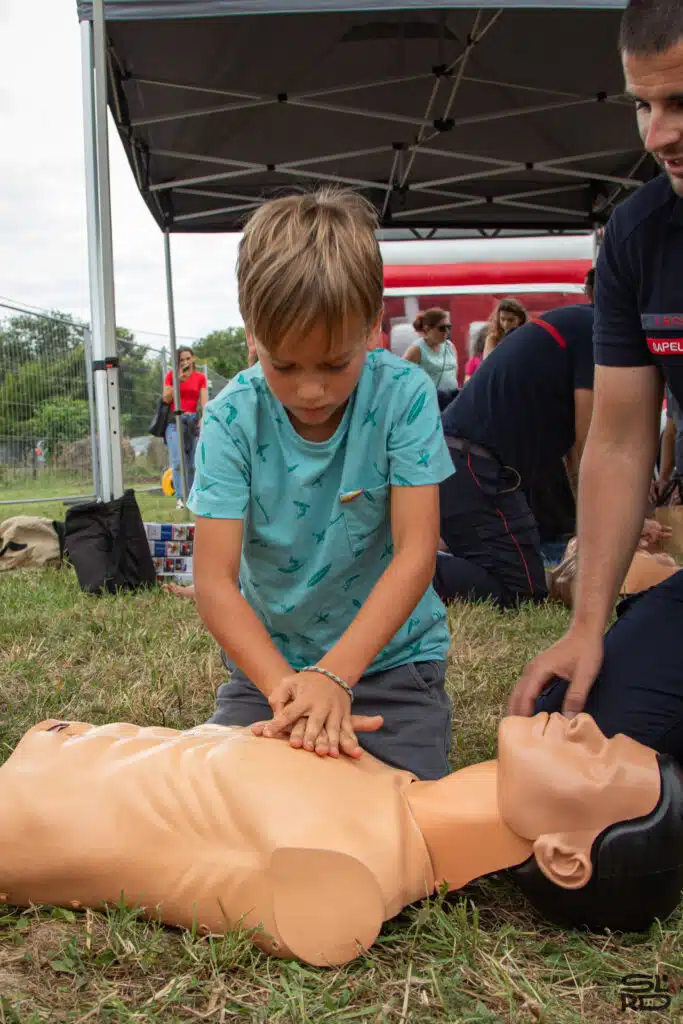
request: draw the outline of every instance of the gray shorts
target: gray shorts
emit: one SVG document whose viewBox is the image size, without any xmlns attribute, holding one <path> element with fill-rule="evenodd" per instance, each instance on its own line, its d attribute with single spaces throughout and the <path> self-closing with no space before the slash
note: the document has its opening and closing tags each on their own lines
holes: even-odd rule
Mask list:
<svg viewBox="0 0 683 1024">
<path fill-rule="evenodd" d="M 360 715 L 383 715 L 385 724 L 375 733 L 357 733 L 360 745 L 375 757 L 394 767 L 407 770 L 424 780 L 440 779 L 450 772 L 448 756 L 452 738 L 452 720 L 451 703 L 444 686 L 446 662 L 439 660 L 412 663 L 364 676 L 354 687 L 353 713 Z M 272 718 L 272 711 L 265 697 L 239 669 L 231 667 L 225 658 L 231 673 L 230 681 L 218 688 L 216 711 L 209 721 L 214 724 L 245 726 Z"/>
</svg>

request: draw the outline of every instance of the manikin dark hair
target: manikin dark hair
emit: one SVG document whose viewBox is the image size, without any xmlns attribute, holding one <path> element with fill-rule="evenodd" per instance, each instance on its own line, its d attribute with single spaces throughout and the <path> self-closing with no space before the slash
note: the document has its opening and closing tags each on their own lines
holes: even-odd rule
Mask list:
<svg viewBox="0 0 683 1024">
<path fill-rule="evenodd" d="M 656 919 L 664 920 L 678 908 L 683 888 L 683 772 L 669 756 L 658 755 L 661 783 L 660 798 L 656 808 L 648 816 L 610 826 L 597 837 L 591 850 L 592 876 L 584 888 L 568 890 L 555 885 L 541 871 L 534 856 L 509 873 L 544 919 L 564 927 L 633 932 L 647 930 Z"/>
<path fill-rule="evenodd" d="M 662 53 L 677 45 L 683 38 L 683 3 L 679 0 L 631 0 L 622 17 L 619 38 L 620 51 L 639 56 Z"/>
</svg>

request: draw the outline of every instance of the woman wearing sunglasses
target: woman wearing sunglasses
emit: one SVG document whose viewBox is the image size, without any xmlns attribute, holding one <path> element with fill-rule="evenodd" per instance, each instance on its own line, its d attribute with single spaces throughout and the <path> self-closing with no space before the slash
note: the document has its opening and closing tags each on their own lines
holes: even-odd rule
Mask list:
<svg viewBox="0 0 683 1024">
<path fill-rule="evenodd" d="M 421 338 L 405 352 L 404 358 L 420 366 L 432 380 L 437 390 L 440 409 L 444 409 L 456 395 L 458 390 L 457 376 L 458 368 L 457 352 L 450 340 L 452 326 L 449 313 L 441 308 L 434 307 L 420 313 L 412 325 Z"/>
</svg>

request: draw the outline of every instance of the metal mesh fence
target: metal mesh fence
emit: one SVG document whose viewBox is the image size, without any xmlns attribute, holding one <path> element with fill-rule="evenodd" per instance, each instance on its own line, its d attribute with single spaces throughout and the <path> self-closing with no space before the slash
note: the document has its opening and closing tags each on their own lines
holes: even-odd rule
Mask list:
<svg viewBox="0 0 683 1024">
<path fill-rule="evenodd" d="M 45 315 L 7 305 L 0 305 L 0 499 L 47 497 L 60 494 L 93 493 L 93 471 L 91 437 L 91 406 L 87 374 L 87 338 L 84 326 L 62 316 Z"/>
<path fill-rule="evenodd" d="M 208 395 L 210 399 L 218 395 L 223 388 L 229 383 L 230 379 L 223 376 L 208 365 L 204 364 L 200 368 L 206 373 L 208 385 Z"/>
<path fill-rule="evenodd" d="M 139 488 L 159 485 L 162 473 L 168 467 L 168 451 L 162 439 L 153 437 L 147 432 L 163 388 L 163 381 L 169 365 L 167 350 L 163 344 L 163 336 L 142 335 L 122 329 L 117 329 L 117 351 L 119 358 L 119 382 L 124 485 Z"/>
<path fill-rule="evenodd" d="M 0 502 L 51 500 L 58 497 L 89 495 L 96 493 L 97 455 L 93 440 L 96 422 L 92 383 L 90 338 L 87 326 L 61 314 L 44 313 L 0 302 Z M 167 361 L 162 337 L 150 339 L 157 347 L 141 343 L 129 330 L 117 330 L 117 345 L 120 361 L 120 397 L 124 480 L 127 486 L 158 485 L 169 458 L 164 444 L 147 433 L 161 392 Z"/>
<path fill-rule="evenodd" d="M 64 315 L 31 310 L 2 301 L 0 305 L 0 502 L 35 501 L 97 493 L 97 449 L 93 441 L 97 423 L 93 394 L 89 327 Z M 158 486 L 168 463 L 168 451 L 162 439 L 152 437 L 148 432 L 170 363 L 165 336 L 117 329 L 117 350 L 119 358 L 120 407 L 124 484 L 138 488 Z M 229 353 L 222 370 L 233 373 L 246 364 L 246 349 L 239 336 L 236 342 L 229 330 L 225 341 L 220 339 L 219 353 Z M 230 379 L 213 368 L 215 357 L 206 365 L 199 356 L 196 367 L 207 374 L 210 398 L 218 394 Z M 196 344 L 195 339 L 178 338 L 178 345 Z"/>
</svg>

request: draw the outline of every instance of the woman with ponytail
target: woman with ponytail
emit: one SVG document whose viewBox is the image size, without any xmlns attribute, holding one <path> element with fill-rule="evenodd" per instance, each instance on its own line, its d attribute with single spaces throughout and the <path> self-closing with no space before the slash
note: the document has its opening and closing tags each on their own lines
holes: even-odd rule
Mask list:
<svg viewBox="0 0 683 1024">
<path fill-rule="evenodd" d="M 403 358 L 421 366 L 433 382 L 437 390 L 439 406 L 443 410 L 458 393 L 457 375 L 458 369 L 457 353 L 450 339 L 452 326 L 449 314 L 446 310 L 434 307 L 420 313 L 414 322 L 413 327 L 420 336 L 420 340 L 408 349 Z"/>
</svg>

